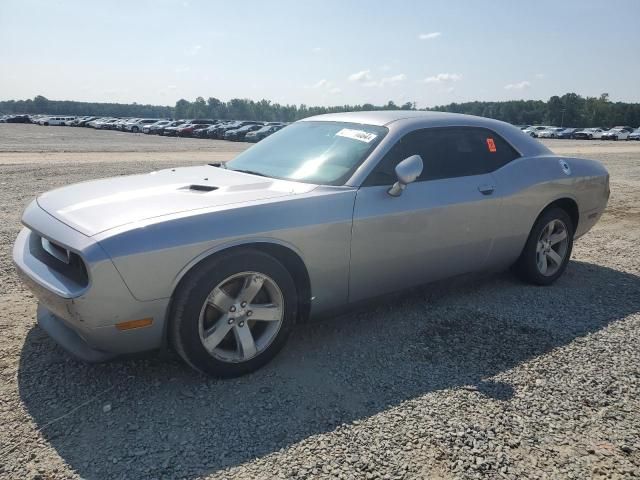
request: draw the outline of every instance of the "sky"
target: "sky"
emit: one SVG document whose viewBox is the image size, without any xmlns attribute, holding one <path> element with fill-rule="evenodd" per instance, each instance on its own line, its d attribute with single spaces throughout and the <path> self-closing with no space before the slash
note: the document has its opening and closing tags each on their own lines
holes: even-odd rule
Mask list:
<svg viewBox="0 0 640 480">
<path fill-rule="evenodd" d="M 174 105 L 179 98 L 214 97 L 224 100 L 235 98 L 266 99 L 285 104 L 330 105 L 415 102 L 421 107 L 476 100 L 541 99 L 570 92 L 595 97 L 606 91 L 614 101 L 640 102 L 640 1 L 618 0 L 455 1 L 405 0 L 272 0 L 268 1 L 132 0 L 0 0 L 0 100 L 32 98 L 43 94 L 48 99 Z"/>
</svg>

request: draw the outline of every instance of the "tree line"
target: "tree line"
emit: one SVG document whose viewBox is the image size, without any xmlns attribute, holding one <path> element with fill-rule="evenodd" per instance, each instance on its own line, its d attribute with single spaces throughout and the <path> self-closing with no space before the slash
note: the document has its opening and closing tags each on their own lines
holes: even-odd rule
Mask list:
<svg viewBox="0 0 640 480">
<path fill-rule="evenodd" d="M 561 96 L 552 96 L 548 101 L 532 100 L 518 100 L 495 102 L 477 102 L 455 103 L 435 107 L 431 110 L 476 115 L 497 119 L 518 125 L 542 124 L 571 127 L 585 127 L 640 126 L 640 103 L 611 102 L 608 94 L 604 93 L 598 97 L 583 97 L 574 93 L 568 93 Z"/>
<path fill-rule="evenodd" d="M 0 101 L 0 113 L 67 115 L 85 115 L 123 117 L 169 118 L 211 118 L 235 120 L 293 121 L 314 115 L 350 111 L 391 110 L 416 110 L 415 104 L 410 102 L 398 105 L 391 101 L 384 105 L 363 104 L 326 107 L 272 103 L 268 100 L 232 99 L 228 101 L 222 101 L 214 97 L 197 97 L 193 102 L 182 98 L 173 106 L 66 101 L 50 100 L 41 95 L 33 99 Z M 609 127 L 617 125 L 627 125 L 635 127 L 640 126 L 640 103 L 611 102 L 608 94 L 604 93 L 598 97 L 583 97 L 574 93 L 568 93 L 561 96 L 553 96 L 546 102 L 541 100 L 483 101 L 456 103 L 434 107 L 426 110 L 441 111 L 477 115 L 501 120 L 516 124 L 544 124 L 581 127 Z"/>
</svg>

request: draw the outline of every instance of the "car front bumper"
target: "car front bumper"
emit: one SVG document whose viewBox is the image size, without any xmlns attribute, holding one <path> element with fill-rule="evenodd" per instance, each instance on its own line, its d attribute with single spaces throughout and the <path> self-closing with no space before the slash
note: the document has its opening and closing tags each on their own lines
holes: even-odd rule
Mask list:
<svg viewBox="0 0 640 480">
<path fill-rule="evenodd" d="M 23 221 L 27 225 L 19 234 L 13 247 L 13 261 L 24 284 L 38 299 L 38 323 L 57 343 L 81 360 L 92 362 L 104 361 L 120 355 L 136 353 L 161 348 L 163 344 L 169 299 L 141 301 L 133 297 L 110 259 L 96 242 L 56 220 L 38 207 L 33 204 L 26 209 Z M 86 285 L 75 282 L 56 267 L 55 261 L 39 250 L 40 238 L 46 233 L 52 239 L 71 248 L 82 256 L 88 272 L 88 281 Z M 151 324 L 142 328 L 122 329 L 123 322 L 152 318 Z"/>
</svg>

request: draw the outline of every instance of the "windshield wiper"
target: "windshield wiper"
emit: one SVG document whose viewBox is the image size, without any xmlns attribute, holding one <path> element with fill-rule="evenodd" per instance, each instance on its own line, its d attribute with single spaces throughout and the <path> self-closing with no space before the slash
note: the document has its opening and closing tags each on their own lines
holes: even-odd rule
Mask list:
<svg viewBox="0 0 640 480">
<path fill-rule="evenodd" d="M 264 177 L 268 177 L 268 175 L 258 172 L 252 170 L 242 169 L 230 169 L 228 170 L 244 173 L 260 176 Z"/>
</svg>

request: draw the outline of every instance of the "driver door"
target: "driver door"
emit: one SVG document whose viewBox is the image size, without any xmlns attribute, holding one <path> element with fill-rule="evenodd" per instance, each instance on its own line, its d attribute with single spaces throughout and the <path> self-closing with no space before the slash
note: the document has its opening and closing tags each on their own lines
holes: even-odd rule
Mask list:
<svg viewBox="0 0 640 480">
<path fill-rule="evenodd" d="M 422 129 L 407 134 L 393 147 L 358 191 L 355 202 L 351 246 L 350 301 L 356 301 L 447 277 L 482 269 L 491 249 L 500 213 L 499 189 L 491 172 L 495 166 L 489 154 L 500 144 L 493 134 L 483 129 L 463 127 Z M 424 166 L 422 175 L 398 197 L 388 195 L 387 190 L 396 181 L 394 169 L 398 162 L 414 154 L 422 156 Z"/>
</svg>

